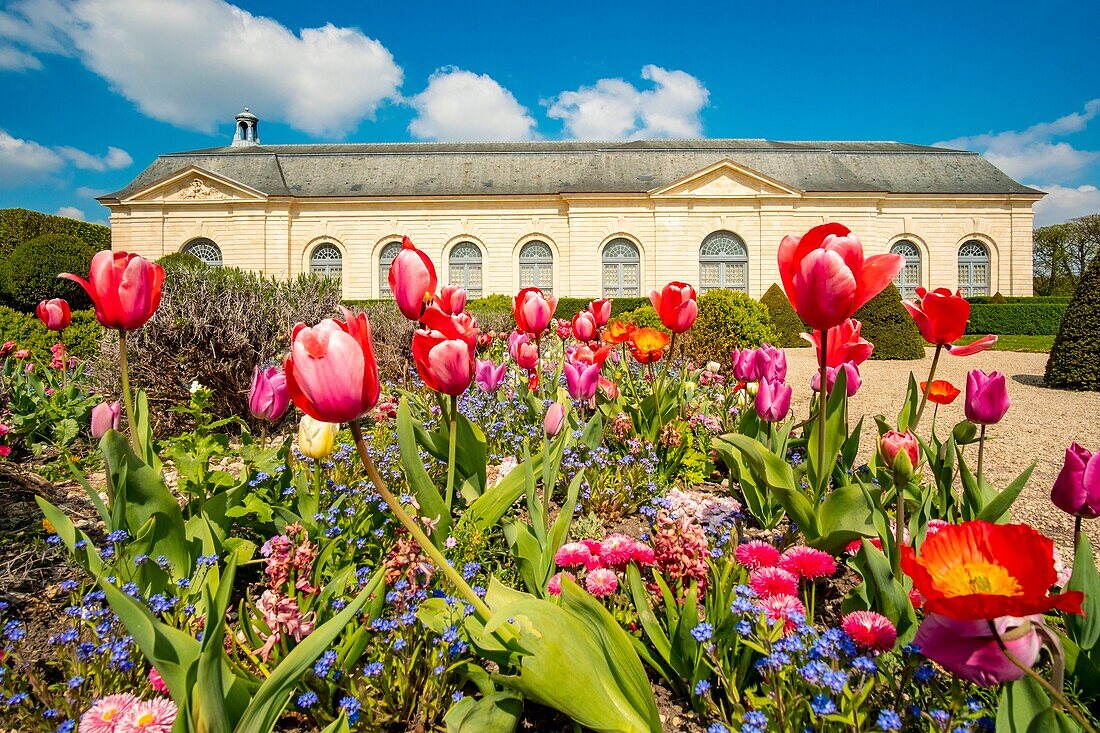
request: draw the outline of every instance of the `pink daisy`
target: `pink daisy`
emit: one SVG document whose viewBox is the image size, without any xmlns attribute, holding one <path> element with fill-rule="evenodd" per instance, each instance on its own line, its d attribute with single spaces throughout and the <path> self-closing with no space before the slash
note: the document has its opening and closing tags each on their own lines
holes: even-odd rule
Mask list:
<svg viewBox="0 0 1100 733">
<path fill-rule="evenodd" d="M 796 595 L 798 591 L 798 578 L 790 572 L 781 568 L 767 567 L 752 571 L 749 577 L 749 585 L 759 598 L 766 598 L 777 595 Z"/>
<path fill-rule="evenodd" d="M 589 551 L 594 557 L 599 557 L 602 544 L 600 541 L 593 539 L 584 539 L 580 541 Z"/>
<path fill-rule="evenodd" d="M 575 576 L 571 573 L 567 571 L 561 571 L 552 576 L 547 585 L 547 591 L 552 595 L 557 596 L 561 594 L 561 582 L 563 578 L 567 578 L 570 580 L 575 582 Z"/>
<path fill-rule="evenodd" d="M 622 534 L 614 534 L 607 537 L 601 542 L 598 555 L 604 565 L 617 569 L 624 569 L 633 557 L 635 549 L 635 539 Z"/>
<path fill-rule="evenodd" d="M 652 565 L 655 561 L 655 550 L 644 542 L 636 541 L 633 548 L 632 561 L 640 565 Z"/>
<path fill-rule="evenodd" d="M 841 627 L 858 647 L 871 652 L 878 653 L 889 651 L 894 648 L 897 638 L 896 629 L 890 620 L 881 614 L 871 611 L 855 611 L 844 616 L 841 623 Z"/>
<path fill-rule="evenodd" d="M 81 733 L 114 733 L 118 728 L 119 723 L 126 714 L 139 700 L 133 695 L 128 693 L 107 696 L 95 702 L 89 710 L 84 713 L 80 720 L 79 729 Z"/>
<path fill-rule="evenodd" d="M 554 561 L 560 567 L 587 566 L 595 559 L 591 551 L 585 544 L 579 543 L 568 543 L 561 546 L 555 555 Z"/>
<path fill-rule="evenodd" d="M 170 733 L 177 714 L 177 705 L 168 698 L 157 698 L 149 701 L 140 701 L 134 704 L 119 723 L 115 733 Z"/>
<path fill-rule="evenodd" d="M 793 630 L 796 624 L 791 615 L 798 614 L 804 616 L 805 610 L 801 601 L 797 596 L 788 594 L 778 594 L 758 601 L 759 605 L 769 620 L 775 622 L 784 621 L 784 630 L 788 632 Z"/>
<path fill-rule="evenodd" d="M 618 587 L 618 579 L 615 572 L 606 568 L 598 568 L 589 572 L 585 580 L 585 586 L 589 593 L 597 597 L 605 597 L 615 592 Z"/>
<path fill-rule="evenodd" d="M 949 526 L 949 523 L 941 519 L 933 519 L 928 522 L 926 533 L 926 537 L 931 537 L 945 527 Z"/>
<path fill-rule="evenodd" d="M 779 561 L 779 567 L 801 578 L 810 580 L 830 576 L 836 572 L 836 561 L 829 553 L 805 546 L 794 546 L 785 551 Z"/>
<path fill-rule="evenodd" d="M 169 692 L 168 688 L 160 674 L 155 668 L 151 667 L 148 674 L 148 680 L 153 690 L 161 694 L 168 694 Z"/>
<path fill-rule="evenodd" d="M 780 557 L 779 551 L 772 544 L 759 540 L 754 540 L 738 545 L 734 554 L 737 561 L 742 565 L 752 570 L 776 566 Z"/>
</svg>

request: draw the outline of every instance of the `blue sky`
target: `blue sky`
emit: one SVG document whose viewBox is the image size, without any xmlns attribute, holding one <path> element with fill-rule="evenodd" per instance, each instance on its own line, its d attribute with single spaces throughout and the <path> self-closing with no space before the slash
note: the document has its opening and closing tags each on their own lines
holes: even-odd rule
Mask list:
<svg viewBox="0 0 1100 733">
<path fill-rule="evenodd" d="M 261 140 L 267 142 L 684 137 L 760 137 L 772 139 L 882 139 L 928 144 L 942 142 L 979 151 L 1019 180 L 1052 192 L 1036 209 L 1040 225 L 1100 210 L 1100 69 L 1095 54 L 1100 2 L 745 3 L 591 2 L 355 3 L 194 0 L 0 0 L 0 207 L 19 206 L 102 221 L 107 214 L 92 197 L 122 187 L 159 153 L 225 145 L 232 135 L 234 114 L 246 103 L 261 117 Z"/>
</svg>

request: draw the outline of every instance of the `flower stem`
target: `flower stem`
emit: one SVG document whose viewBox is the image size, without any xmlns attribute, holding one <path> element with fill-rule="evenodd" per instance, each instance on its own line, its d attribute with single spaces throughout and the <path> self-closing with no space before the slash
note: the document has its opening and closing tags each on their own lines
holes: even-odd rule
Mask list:
<svg viewBox="0 0 1100 733">
<path fill-rule="evenodd" d="M 458 405 L 458 397 L 452 395 L 450 399 L 448 468 L 447 477 L 446 504 L 449 510 L 452 505 L 453 499 L 456 464 L 455 458 L 456 454 L 457 432 L 456 428 Z"/>
<path fill-rule="evenodd" d="M 814 489 L 819 491 L 818 498 L 826 492 L 832 471 L 826 469 L 826 444 L 827 392 L 828 387 L 827 380 L 827 351 L 828 329 L 821 330 L 819 359 L 820 379 L 820 386 L 818 394 L 818 448 L 817 455 L 820 486 Z"/>
<path fill-rule="evenodd" d="M 412 517 L 408 514 L 386 486 L 369 455 L 358 420 L 350 422 L 350 426 L 360 458 L 373 484 L 391 511 L 439 569 L 455 587 L 459 594 L 469 602 L 482 622 L 487 623 L 492 613 L 489 608 L 447 560 Z"/>
<path fill-rule="evenodd" d="M 1074 532 L 1074 547 L 1075 553 L 1080 543 L 1082 528 L 1083 518 L 1081 514 L 1077 514 L 1075 517 Z"/>
<path fill-rule="evenodd" d="M 984 447 L 986 431 L 987 426 L 983 424 L 980 429 L 979 440 L 976 479 L 980 490 L 983 469 Z"/>
<path fill-rule="evenodd" d="M 895 544 L 894 551 L 891 558 L 892 566 L 892 570 L 895 577 L 900 577 L 900 564 L 901 548 L 904 542 L 905 530 L 905 489 L 907 484 L 899 484 L 895 481 L 896 500 L 895 521 Z"/>
<path fill-rule="evenodd" d="M 119 330 L 119 357 L 121 386 L 129 431 L 131 443 L 135 453 L 141 455 L 137 438 L 133 398 L 130 388 L 128 369 L 127 346 L 127 335 L 125 331 Z"/>
<path fill-rule="evenodd" d="M 928 400 L 928 391 L 931 387 L 943 346 L 937 344 L 926 384 L 926 389 L 922 390 L 922 397 L 916 415 L 911 422 L 908 429 L 915 434 L 916 428 L 920 421 Z"/>
</svg>

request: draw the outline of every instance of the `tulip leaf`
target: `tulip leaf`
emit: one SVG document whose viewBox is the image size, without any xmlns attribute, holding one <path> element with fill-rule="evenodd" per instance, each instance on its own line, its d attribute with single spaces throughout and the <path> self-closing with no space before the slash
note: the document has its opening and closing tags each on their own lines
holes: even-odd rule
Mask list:
<svg viewBox="0 0 1100 733">
<path fill-rule="evenodd" d="M 478 699 L 467 696 L 451 707 L 443 719 L 448 733 L 511 733 L 515 730 L 522 712 L 523 698 L 515 693 L 507 691 L 497 691 Z"/>
<path fill-rule="evenodd" d="M 897 429 L 900 433 L 909 431 L 912 419 L 915 417 L 919 408 L 920 398 L 920 392 L 915 378 L 912 372 L 910 372 L 905 401 L 897 419 Z"/>
<path fill-rule="evenodd" d="M 807 496 L 795 485 L 794 475 L 789 464 L 769 451 L 760 443 L 751 437 L 735 434 L 728 434 L 712 440 L 712 446 L 721 456 L 725 452 L 736 451 L 744 460 L 758 485 L 763 485 L 768 487 L 793 521 L 803 533 L 809 541 L 816 540 L 821 534 L 814 508 Z"/>
<path fill-rule="evenodd" d="M 846 429 L 847 373 L 845 369 L 838 369 L 834 384 L 825 401 L 826 409 L 826 422 L 824 435 L 821 434 L 820 417 L 816 411 L 812 417 L 808 426 L 807 454 L 808 478 L 816 496 L 823 496 L 828 489 L 829 481 L 836 466 L 837 458 L 841 448 L 847 438 Z M 819 451 L 824 442 L 825 465 L 819 467 Z M 818 399 L 819 409 L 821 397 L 828 385 L 823 385 Z"/>
<path fill-rule="evenodd" d="M 1051 709 L 1051 700 L 1041 685 L 1029 677 L 1025 677 L 1004 686 L 999 701 L 996 718 L 996 733 L 1028 733 L 1045 729 L 1034 727 L 1037 722 L 1043 720 L 1043 714 Z"/>
<path fill-rule="evenodd" d="M 1100 638 L 1100 572 L 1098 572 L 1089 536 L 1082 532 L 1079 538 L 1075 552 L 1071 577 L 1066 586 L 1066 590 L 1081 591 L 1084 595 L 1082 609 L 1084 616 L 1073 614 L 1065 614 L 1067 633 L 1072 641 L 1081 649 L 1087 652 L 1095 648 Z"/>
<path fill-rule="evenodd" d="M 983 520 L 994 523 L 999 523 L 1007 518 L 1011 507 L 1025 486 L 1037 463 L 1033 462 L 1030 466 L 1021 473 L 1010 485 L 990 499 L 980 510 L 977 518 Z"/>
<path fill-rule="evenodd" d="M 406 397 L 402 398 L 399 403 L 396 427 L 401 460 L 408 483 L 418 501 L 421 516 L 434 520 L 438 517 L 438 523 L 431 537 L 441 542 L 450 534 L 451 512 L 438 489 L 427 472 L 419 456 L 419 450 L 414 431 L 414 423 Z"/>
<path fill-rule="evenodd" d="M 840 551 L 851 541 L 876 534 L 874 520 L 877 508 L 868 499 L 863 487 L 859 484 L 848 484 L 831 491 L 817 510 L 817 519 L 820 536 L 808 544 L 817 548 L 834 554 Z"/>
</svg>

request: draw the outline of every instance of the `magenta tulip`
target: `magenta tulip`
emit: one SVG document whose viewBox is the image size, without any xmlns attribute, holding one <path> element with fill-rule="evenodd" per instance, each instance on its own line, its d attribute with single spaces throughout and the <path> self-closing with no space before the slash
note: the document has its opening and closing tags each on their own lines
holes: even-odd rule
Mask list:
<svg viewBox="0 0 1100 733">
<path fill-rule="evenodd" d="M 839 372 L 844 370 L 846 377 L 846 392 L 849 397 L 854 396 L 858 391 L 862 383 L 861 376 L 857 365 L 851 362 L 847 362 L 837 367 L 827 367 L 827 393 L 831 393 Z M 814 391 L 820 391 L 821 385 L 820 386 L 821 379 L 820 372 L 815 372 L 811 381 L 811 386 Z"/>
<path fill-rule="evenodd" d="M 531 371 L 535 369 L 538 363 L 539 354 L 537 345 L 528 334 L 515 331 L 508 337 L 509 352 L 519 367 L 527 371 Z"/>
<path fill-rule="evenodd" d="M 594 315 L 587 311 L 581 311 L 576 314 L 572 320 L 571 324 L 573 336 L 580 341 L 590 341 L 596 337 L 598 330 L 597 322 Z"/>
<path fill-rule="evenodd" d="M 1005 375 L 997 371 L 988 373 L 975 369 L 968 372 L 964 410 L 966 418 L 975 424 L 984 425 L 996 424 L 1002 419 L 1009 409 L 1011 402 L 1008 394 Z"/>
<path fill-rule="evenodd" d="M 435 301 L 438 306 L 445 314 L 450 315 L 462 313 L 465 307 L 467 300 L 467 294 L 465 290 L 455 285 L 446 285 L 441 290 Z"/>
<path fill-rule="evenodd" d="M 513 299 L 513 313 L 518 330 L 537 337 L 547 329 L 550 323 L 557 304 L 557 297 L 545 297 L 540 289 L 532 287 L 521 290 Z"/>
<path fill-rule="evenodd" d="M 601 363 L 588 363 L 580 361 L 566 360 L 563 365 L 563 369 L 566 379 L 568 392 L 573 399 L 585 401 L 594 397 L 598 385 Z"/>
<path fill-rule="evenodd" d="M 779 422 L 785 419 L 789 412 L 792 393 L 792 388 L 781 381 L 775 381 L 765 378 L 759 381 L 754 407 L 759 418 L 768 422 Z"/>
<path fill-rule="evenodd" d="M 764 379 L 781 382 L 785 381 L 787 370 L 786 354 L 783 350 L 765 343 L 759 348 L 747 348 L 740 351 L 735 350 L 731 355 L 734 376 L 738 381 L 747 382 L 754 382 Z"/>
<path fill-rule="evenodd" d="M 388 276 L 389 285 L 401 313 L 410 321 L 418 321 L 426 304 L 432 301 L 438 281 L 433 263 L 425 253 L 417 249 L 408 236 L 402 239 L 402 248 L 392 262 Z"/>
<path fill-rule="evenodd" d="M 1069 514 L 1089 519 L 1097 518 L 1100 514 L 1100 453 L 1095 454 L 1073 442 L 1066 451 L 1064 464 L 1052 488 L 1051 499 L 1056 506 Z"/>
<path fill-rule="evenodd" d="M 610 320 L 612 305 L 611 299 L 595 299 L 589 304 L 587 309 L 594 317 L 597 326 L 602 328 Z"/>
<path fill-rule="evenodd" d="M 561 402 L 554 402 L 548 407 L 544 417 L 544 429 L 547 436 L 552 437 L 556 436 L 561 430 L 564 424 L 565 416 L 565 409 Z"/>
<path fill-rule="evenodd" d="M 928 615 L 921 624 L 914 642 L 920 649 L 921 654 L 963 679 L 985 687 L 1020 679 L 1026 673 L 1010 661 L 1000 649 L 986 620 L 960 621 L 935 613 Z M 1041 622 L 1041 616 L 1019 618 L 1006 616 L 992 620 L 1008 651 L 1025 665 L 1031 667 L 1037 662 L 1041 647 L 1041 640 L 1031 624 Z"/>
<path fill-rule="evenodd" d="M 117 401 L 111 403 L 105 402 L 96 405 L 91 412 L 91 433 L 94 439 L 98 440 L 109 430 L 119 430 L 120 426 L 122 409 L 121 402 Z"/>
<path fill-rule="evenodd" d="M 284 372 L 275 366 L 262 370 L 255 366 L 249 397 L 249 409 L 254 418 L 271 422 L 275 422 L 282 418 L 288 408 L 290 399 Z"/>
<path fill-rule="evenodd" d="M 506 364 L 502 362 L 500 365 L 496 365 L 492 360 L 477 360 L 475 366 L 475 379 L 478 386 L 482 391 L 491 394 L 496 393 L 504 380 L 506 368 Z"/>
</svg>

